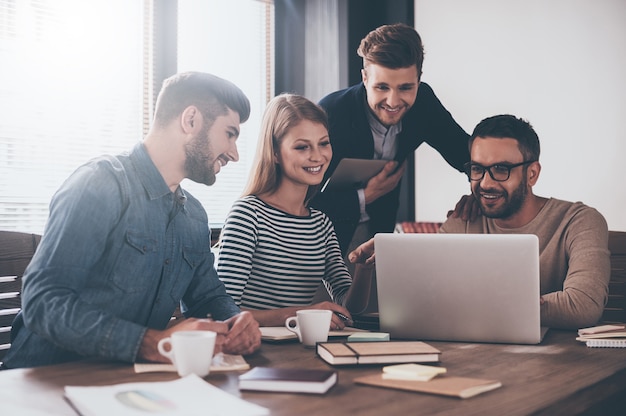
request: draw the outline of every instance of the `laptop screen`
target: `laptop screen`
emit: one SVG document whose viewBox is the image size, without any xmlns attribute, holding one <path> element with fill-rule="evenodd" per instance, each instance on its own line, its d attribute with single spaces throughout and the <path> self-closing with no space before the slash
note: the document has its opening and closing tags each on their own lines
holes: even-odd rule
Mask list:
<svg viewBox="0 0 626 416">
<path fill-rule="evenodd" d="M 539 254 L 538 238 L 534 235 L 521 234 L 495 235 L 471 234 L 420 234 L 386 233 L 375 235 L 376 267 L 380 328 L 395 338 L 449 341 L 511 343 L 535 344 L 541 341 L 540 315 Z"/>
</svg>

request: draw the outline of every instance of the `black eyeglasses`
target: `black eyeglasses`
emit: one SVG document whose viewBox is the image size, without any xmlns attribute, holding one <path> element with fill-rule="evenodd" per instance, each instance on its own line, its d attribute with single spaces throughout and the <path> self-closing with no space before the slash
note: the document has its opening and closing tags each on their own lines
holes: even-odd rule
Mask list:
<svg viewBox="0 0 626 416">
<path fill-rule="evenodd" d="M 465 171 L 470 181 L 479 181 L 483 179 L 486 171 L 488 171 L 490 176 L 494 181 L 503 182 L 509 179 L 511 170 L 514 168 L 535 162 L 535 160 L 530 160 L 515 164 L 498 163 L 489 166 L 485 166 L 475 163 L 469 162 L 464 165 Z"/>
</svg>

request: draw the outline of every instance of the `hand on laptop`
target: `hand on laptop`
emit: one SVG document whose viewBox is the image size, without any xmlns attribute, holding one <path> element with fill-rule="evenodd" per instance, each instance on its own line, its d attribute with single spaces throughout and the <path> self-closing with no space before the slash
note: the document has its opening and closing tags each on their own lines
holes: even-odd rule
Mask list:
<svg viewBox="0 0 626 416">
<path fill-rule="evenodd" d="M 356 263 L 362 264 L 366 266 L 372 266 L 375 262 L 374 238 L 372 238 L 364 243 L 363 243 L 348 255 L 349 262 Z"/>
</svg>

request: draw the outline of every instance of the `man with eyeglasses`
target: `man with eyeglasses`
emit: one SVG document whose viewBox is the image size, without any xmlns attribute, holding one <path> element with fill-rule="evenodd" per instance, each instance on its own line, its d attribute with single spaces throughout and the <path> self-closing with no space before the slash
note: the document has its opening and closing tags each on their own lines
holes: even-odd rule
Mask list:
<svg viewBox="0 0 626 416">
<path fill-rule="evenodd" d="M 466 164 L 466 172 L 470 181 L 472 193 L 481 207 L 482 215 L 473 221 L 465 221 L 459 218 L 449 218 L 442 226 L 441 231 L 450 233 L 533 234 L 539 236 L 540 248 L 541 304 L 541 318 L 543 326 L 575 329 L 595 324 L 600 318 L 607 300 L 610 271 L 607 222 L 599 212 L 579 202 L 575 203 L 533 195 L 533 187 L 537 182 L 541 169 L 539 161 L 540 145 L 536 132 L 528 122 L 510 115 L 499 115 L 482 120 L 474 130 L 469 142 L 471 161 Z"/>
<path fill-rule="evenodd" d="M 539 237 L 540 259 L 541 322 L 546 327 L 573 329 L 595 325 L 600 318 L 607 300 L 610 271 L 607 224 L 603 216 L 596 210 L 579 202 L 571 202 L 534 195 L 532 188 L 537 182 L 541 169 L 539 161 L 540 147 L 538 136 L 530 124 L 526 121 L 511 115 L 497 115 L 483 120 L 475 128 L 469 142 L 471 161 L 466 164 L 465 169 L 469 179 L 472 193 L 483 213 L 473 220 L 464 220 L 458 217 L 449 217 L 441 227 L 440 232 L 482 234 L 533 234 Z M 369 241 L 350 254 L 350 261 L 373 263 L 373 241 Z"/>
</svg>

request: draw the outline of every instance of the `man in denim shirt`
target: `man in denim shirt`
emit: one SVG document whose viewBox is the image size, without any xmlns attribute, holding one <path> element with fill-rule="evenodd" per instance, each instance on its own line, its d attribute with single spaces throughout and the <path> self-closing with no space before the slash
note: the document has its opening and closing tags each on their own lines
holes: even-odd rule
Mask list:
<svg viewBox="0 0 626 416">
<path fill-rule="evenodd" d="M 184 177 L 208 185 L 213 184 L 221 166 L 238 159 L 236 144 L 240 123 L 247 120 L 250 110 L 249 102 L 241 90 L 229 82 L 209 74 L 184 72 L 166 80 L 157 100 L 154 123 L 144 141 L 125 154 L 97 158 L 78 168 L 66 181 L 52 199 L 49 219 L 39 247 L 24 275 L 22 297 L 23 309 L 14 322 L 12 346 L 3 360 L 6 368 L 31 367 L 77 360 L 86 357 L 99 357 L 130 362 L 138 360 L 167 361 L 156 349 L 158 341 L 175 331 L 202 329 L 218 332 L 217 350 L 235 354 L 249 354 L 260 346 L 260 332 L 257 323 L 248 312 L 241 312 L 226 292 L 215 271 L 206 212 L 198 201 L 179 186 Z M 165 329 L 179 302 L 187 319 L 170 328 Z"/>
</svg>

